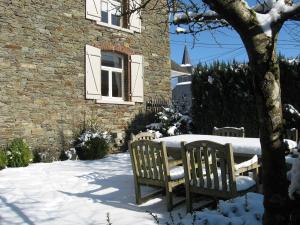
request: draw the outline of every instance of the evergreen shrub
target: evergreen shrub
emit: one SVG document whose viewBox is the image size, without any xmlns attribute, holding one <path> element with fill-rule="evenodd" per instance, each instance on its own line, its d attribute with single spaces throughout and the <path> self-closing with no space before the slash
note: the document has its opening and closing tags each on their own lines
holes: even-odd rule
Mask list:
<svg viewBox="0 0 300 225">
<path fill-rule="evenodd" d="M 192 83 L 192 92 L 193 96 L 192 115 L 194 125 L 197 133 L 210 134 L 212 133 L 213 127 L 223 127 L 227 126 L 240 127 L 245 127 L 246 136 L 258 136 L 258 131 L 254 92 L 252 86 L 252 79 L 248 67 L 244 64 L 239 64 L 235 62 L 228 64 L 216 62 L 210 66 L 205 65 L 205 66 L 200 65 L 196 68 Z"/>
<path fill-rule="evenodd" d="M 109 149 L 109 145 L 105 138 L 101 137 L 94 137 L 89 140 L 83 145 L 81 147 L 77 146 L 76 149 L 77 154 L 79 159 L 82 160 L 89 160 L 100 159 L 102 158 L 108 153 Z"/>
<path fill-rule="evenodd" d="M 33 158 L 32 153 L 28 145 L 24 140 L 20 138 L 15 138 L 11 143 L 5 150 L 7 158 L 7 166 L 10 167 L 19 167 L 28 166 L 32 159 Z"/>
<path fill-rule="evenodd" d="M 193 123 L 192 125 L 192 120 L 190 116 L 181 114 L 174 106 L 169 106 L 171 107 L 163 107 L 161 111 L 155 114 L 155 122 L 147 125 L 146 127 L 149 131 L 150 130 L 158 132 L 163 136 L 171 136 L 175 135 L 192 133 Z"/>
<path fill-rule="evenodd" d="M 199 64 L 195 70 L 192 82 L 192 93 L 193 97 L 192 112 L 192 118 L 197 133 L 211 134 L 214 126 L 219 127 L 229 126 L 240 127 L 245 127 L 246 136 L 251 137 L 259 137 L 258 127 L 258 123 L 253 83 L 253 76 L 247 64 L 243 64 L 235 62 L 229 63 L 216 62 L 211 65 L 203 65 Z M 283 104 L 289 104 L 299 111 L 300 107 L 300 97 L 299 93 L 300 87 L 300 66 L 299 59 L 291 60 L 286 59 L 280 56 L 279 63 L 281 76 L 280 80 L 281 84 L 281 95 Z M 285 128 L 295 127 L 299 129 L 299 123 L 290 121 L 290 117 L 284 110 Z"/>
<path fill-rule="evenodd" d="M 6 154 L 4 150 L 0 149 L 0 170 L 6 168 L 7 164 L 7 159 Z"/>
<path fill-rule="evenodd" d="M 100 159 L 104 157 L 109 151 L 111 142 L 112 142 L 112 138 L 110 134 L 106 131 L 103 130 L 99 124 L 96 118 L 90 118 L 82 129 L 79 135 L 75 139 L 74 143 L 73 144 L 79 159 L 82 160 L 91 160 Z"/>
</svg>

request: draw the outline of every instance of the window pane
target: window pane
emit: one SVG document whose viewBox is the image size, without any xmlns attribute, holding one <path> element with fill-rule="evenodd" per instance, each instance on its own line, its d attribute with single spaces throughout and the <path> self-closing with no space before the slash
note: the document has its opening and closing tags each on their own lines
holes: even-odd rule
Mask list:
<svg viewBox="0 0 300 225">
<path fill-rule="evenodd" d="M 108 71 L 102 70 L 101 71 L 101 90 L 102 96 L 109 96 L 109 75 Z"/>
<path fill-rule="evenodd" d="M 102 52 L 102 54 L 101 65 L 104 66 L 119 68 L 122 68 L 122 57 L 119 55 L 114 53 L 106 52 Z"/>
<path fill-rule="evenodd" d="M 101 5 L 101 21 L 107 23 L 108 23 L 108 3 L 106 2 L 102 2 Z"/>
<path fill-rule="evenodd" d="M 111 8 L 112 6 L 111 13 L 111 24 L 117 26 L 121 26 L 121 16 L 120 16 L 122 12 L 121 11 L 122 9 L 120 4 L 116 2 L 114 3 L 112 3 Z"/>
<path fill-rule="evenodd" d="M 113 15 L 112 13 L 111 17 L 111 21 L 112 25 L 119 26 L 121 26 L 121 17 L 116 15 Z"/>
<path fill-rule="evenodd" d="M 112 97 L 122 97 L 122 74 L 117 72 L 112 72 Z"/>
</svg>

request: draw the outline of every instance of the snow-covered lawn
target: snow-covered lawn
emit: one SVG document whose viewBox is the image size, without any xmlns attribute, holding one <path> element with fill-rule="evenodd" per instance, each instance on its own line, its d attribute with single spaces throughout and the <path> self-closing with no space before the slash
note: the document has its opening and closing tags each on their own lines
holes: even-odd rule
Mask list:
<svg viewBox="0 0 300 225">
<path fill-rule="evenodd" d="M 155 224 L 153 218 L 145 211 L 149 211 L 159 215 L 160 218 L 165 219 L 169 215 L 166 210 L 166 205 L 162 198 L 157 198 L 137 207 L 135 203 L 135 198 L 132 173 L 129 154 L 123 153 L 121 154 L 111 155 L 102 160 L 88 161 L 61 161 L 50 163 L 43 163 L 33 164 L 24 168 L 10 168 L 0 171 L 0 225 L 25 224 L 35 225 L 46 224 L 68 224 L 72 225 L 87 224 L 106 224 L 107 213 L 109 213 L 112 224 L 116 225 L 120 224 L 124 225 L 141 224 Z M 184 203 L 177 211 L 184 214 L 185 208 Z"/>
<path fill-rule="evenodd" d="M 135 198 L 133 180 L 131 168 L 130 157 L 128 153 L 120 153 L 122 154 L 110 155 L 103 160 L 87 161 L 62 161 L 50 163 L 43 163 L 33 164 L 24 168 L 10 168 L 0 171 L 0 225 L 24 224 L 35 225 L 55 224 L 64 225 L 85 225 L 108 224 L 107 219 L 107 212 L 113 225 L 131 225 L 135 224 L 150 225 L 156 224 L 151 215 L 145 211 L 151 212 L 158 216 L 161 224 L 165 224 L 166 221 L 170 221 L 170 214 L 167 212 L 164 197 L 160 197 L 153 199 L 142 205 L 138 206 L 135 203 Z M 232 221 L 236 224 L 244 224 L 245 219 L 250 224 L 260 224 L 260 220 L 262 211 L 261 195 L 249 193 L 247 203 L 244 197 L 225 203 L 223 201 L 219 207 L 219 211 L 208 211 L 205 213 L 197 213 L 195 224 L 206 224 L 206 220 L 210 221 L 210 224 L 228 224 L 229 217 L 235 217 Z M 184 224 L 192 224 L 194 217 L 185 213 L 186 209 L 184 204 L 176 208 L 172 213 L 178 223 L 178 213 L 182 215 Z M 227 215 L 226 219 L 221 215 Z"/>
</svg>

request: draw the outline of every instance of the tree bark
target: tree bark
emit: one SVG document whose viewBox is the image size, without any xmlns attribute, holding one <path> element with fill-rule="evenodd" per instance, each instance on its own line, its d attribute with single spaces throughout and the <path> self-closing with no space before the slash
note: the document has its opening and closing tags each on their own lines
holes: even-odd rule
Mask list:
<svg viewBox="0 0 300 225">
<path fill-rule="evenodd" d="M 276 36 L 272 38 L 268 37 L 262 34 L 245 38 L 245 45 L 248 52 L 250 65 L 253 75 L 257 111 L 259 121 L 260 139 L 262 150 L 262 179 L 265 211 L 263 219 L 263 224 L 268 225 L 284 225 L 288 224 L 289 215 L 288 200 L 288 184 L 286 176 L 285 151 L 282 134 L 283 128 L 282 110 L 280 82 L 280 72 L 275 50 Z"/>
</svg>

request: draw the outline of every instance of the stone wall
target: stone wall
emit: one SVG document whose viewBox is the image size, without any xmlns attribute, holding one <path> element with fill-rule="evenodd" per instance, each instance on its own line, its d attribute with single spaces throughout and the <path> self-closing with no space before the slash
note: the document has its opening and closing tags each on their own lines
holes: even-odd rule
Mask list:
<svg viewBox="0 0 300 225">
<path fill-rule="evenodd" d="M 92 21 L 85 19 L 85 0 L 0 0 L 0 138 L 0 145 L 5 145 L 15 137 L 22 137 L 26 139 L 33 150 L 49 151 L 56 157 L 61 150 L 67 148 L 70 141 L 74 135 L 88 118 L 96 117 L 104 129 L 114 132 L 124 132 L 136 114 L 144 109 L 144 104 L 138 103 L 133 106 L 127 105 L 97 104 L 92 100 L 85 100 L 85 45 L 104 46 L 112 46 L 117 45 L 121 48 L 128 49 L 136 54 L 142 54 L 145 58 L 144 91 L 145 98 L 157 96 L 170 97 L 170 81 L 169 39 L 168 30 L 164 24 L 154 23 L 166 20 L 162 16 L 152 13 L 143 12 L 142 34 L 132 34 L 100 26 Z"/>
</svg>

